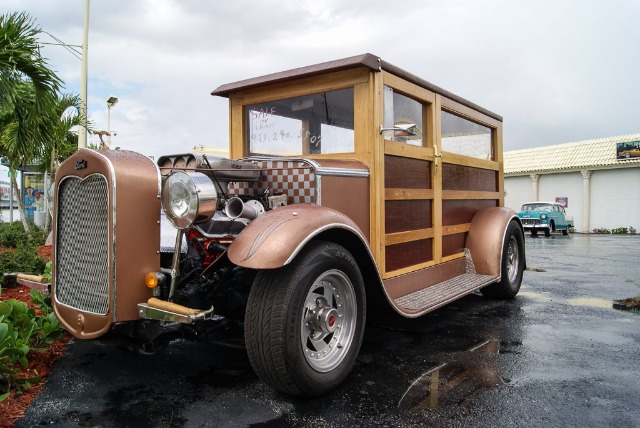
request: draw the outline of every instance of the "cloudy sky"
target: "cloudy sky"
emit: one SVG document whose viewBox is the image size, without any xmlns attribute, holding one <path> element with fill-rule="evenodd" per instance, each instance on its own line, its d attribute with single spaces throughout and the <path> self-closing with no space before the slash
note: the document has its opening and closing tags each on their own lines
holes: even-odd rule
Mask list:
<svg viewBox="0 0 640 428">
<path fill-rule="evenodd" d="M 228 143 L 227 99 L 209 95 L 220 84 L 368 52 L 503 116 L 504 120 L 505 150 L 509 150 L 640 132 L 640 53 L 637 23 L 640 11 L 640 0 L 534 0 L 524 1 L 502 0 L 280 0 L 276 1 L 132 0 L 92 0 L 90 10 L 88 101 L 90 114 L 96 129 L 107 129 L 106 97 L 116 95 L 121 101 L 111 110 L 111 129 L 117 132 L 112 145 L 152 155 L 183 152 L 197 145 L 226 147 Z M 81 45 L 85 0 L 1 0 L 0 12 L 27 11 L 45 31 L 69 44 Z M 66 84 L 66 91 L 79 93 L 81 61 L 60 46 L 43 45 L 42 53 Z M 48 36 L 42 35 L 41 42 L 55 42 Z"/>
</svg>

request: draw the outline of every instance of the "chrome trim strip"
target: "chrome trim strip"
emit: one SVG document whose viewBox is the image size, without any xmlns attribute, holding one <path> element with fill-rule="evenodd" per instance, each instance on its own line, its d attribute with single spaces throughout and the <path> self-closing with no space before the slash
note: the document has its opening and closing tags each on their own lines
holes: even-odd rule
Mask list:
<svg viewBox="0 0 640 428">
<path fill-rule="evenodd" d="M 331 176 L 346 177 L 360 177 L 367 178 L 370 176 L 370 172 L 365 169 L 351 169 L 345 168 L 323 167 L 319 167 L 315 170 L 317 175 Z"/>
<path fill-rule="evenodd" d="M 322 176 L 318 174 L 314 174 L 315 182 L 316 197 L 315 204 L 321 206 L 322 204 Z"/>
</svg>

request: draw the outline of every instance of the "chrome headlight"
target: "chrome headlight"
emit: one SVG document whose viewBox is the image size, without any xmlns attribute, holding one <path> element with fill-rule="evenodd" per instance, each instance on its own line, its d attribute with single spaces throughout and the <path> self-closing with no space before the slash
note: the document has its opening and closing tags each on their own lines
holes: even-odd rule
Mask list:
<svg viewBox="0 0 640 428">
<path fill-rule="evenodd" d="M 546 219 L 547 217 L 547 215 L 545 214 L 541 214 L 540 217 L 542 220 Z"/>
<path fill-rule="evenodd" d="M 177 229 L 185 229 L 189 227 L 193 224 L 201 223 L 209 220 L 215 212 L 217 207 L 217 194 L 215 186 L 211 180 L 204 174 L 197 172 L 190 172 L 178 171 L 170 174 L 165 180 L 162 188 L 161 197 L 162 207 L 166 217 Z"/>
</svg>

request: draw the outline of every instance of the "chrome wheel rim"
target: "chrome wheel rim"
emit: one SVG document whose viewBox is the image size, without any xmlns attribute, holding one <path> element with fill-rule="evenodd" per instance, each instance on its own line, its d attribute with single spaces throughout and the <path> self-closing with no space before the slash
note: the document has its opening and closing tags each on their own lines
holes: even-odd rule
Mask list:
<svg viewBox="0 0 640 428">
<path fill-rule="evenodd" d="M 305 359 L 312 368 L 319 372 L 328 372 L 334 369 L 343 361 L 349 350 L 355 334 L 357 318 L 357 304 L 353 285 L 347 275 L 338 270 L 329 270 L 320 275 L 314 282 L 305 298 L 301 322 L 301 343 Z"/>
<path fill-rule="evenodd" d="M 514 282 L 517 276 L 519 267 L 519 253 L 517 241 L 515 237 L 511 236 L 509 240 L 507 251 L 507 261 L 506 259 L 507 267 L 507 275 L 510 283 Z"/>
</svg>

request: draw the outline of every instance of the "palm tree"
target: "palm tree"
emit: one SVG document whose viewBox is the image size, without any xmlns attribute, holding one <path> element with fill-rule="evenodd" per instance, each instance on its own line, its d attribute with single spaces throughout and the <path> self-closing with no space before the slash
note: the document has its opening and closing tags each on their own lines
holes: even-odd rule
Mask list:
<svg viewBox="0 0 640 428">
<path fill-rule="evenodd" d="M 6 15 L 0 15 L 0 155 L 8 159 L 14 190 L 18 187 L 13 173 L 20 165 L 29 163 L 42 154 L 42 149 L 53 137 L 53 129 L 52 114 L 45 114 L 55 103 L 61 82 L 57 76 L 49 67 L 46 60 L 40 54 L 36 38 L 41 31 L 29 14 L 16 12 Z M 18 194 L 17 200 L 24 228 L 29 230 L 21 198 Z"/>
<path fill-rule="evenodd" d="M 50 117 L 50 121 L 52 125 L 52 137 L 44 146 L 42 152 L 38 158 L 38 163 L 37 170 L 45 174 L 51 174 L 53 180 L 55 180 L 55 174 L 57 170 L 57 165 L 74 153 L 78 148 L 78 135 L 71 130 L 82 124 L 90 131 L 91 127 L 91 123 L 83 119 L 80 107 L 81 103 L 79 95 L 63 94 L 57 98 L 55 103 L 47 112 Z M 46 219 L 45 230 L 49 231 L 50 221 L 50 216 L 46 215 Z"/>
<path fill-rule="evenodd" d="M 47 114 L 51 116 L 49 119 L 52 125 L 52 138 L 47 141 L 39 158 L 37 170 L 43 173 L 48 172 L 55 173 L 57 165 L 74 153 L 78 148 L 78 135 L 72 130 L 79 125 L 89 122 L 87 128 L 90 133 L 91 127 L 91 122 L 82 118 L 80 108 L 81 102 L 78 94 L 63 94 L 58 97 L 53 105 L 48 109 Z"/>
</svg>

